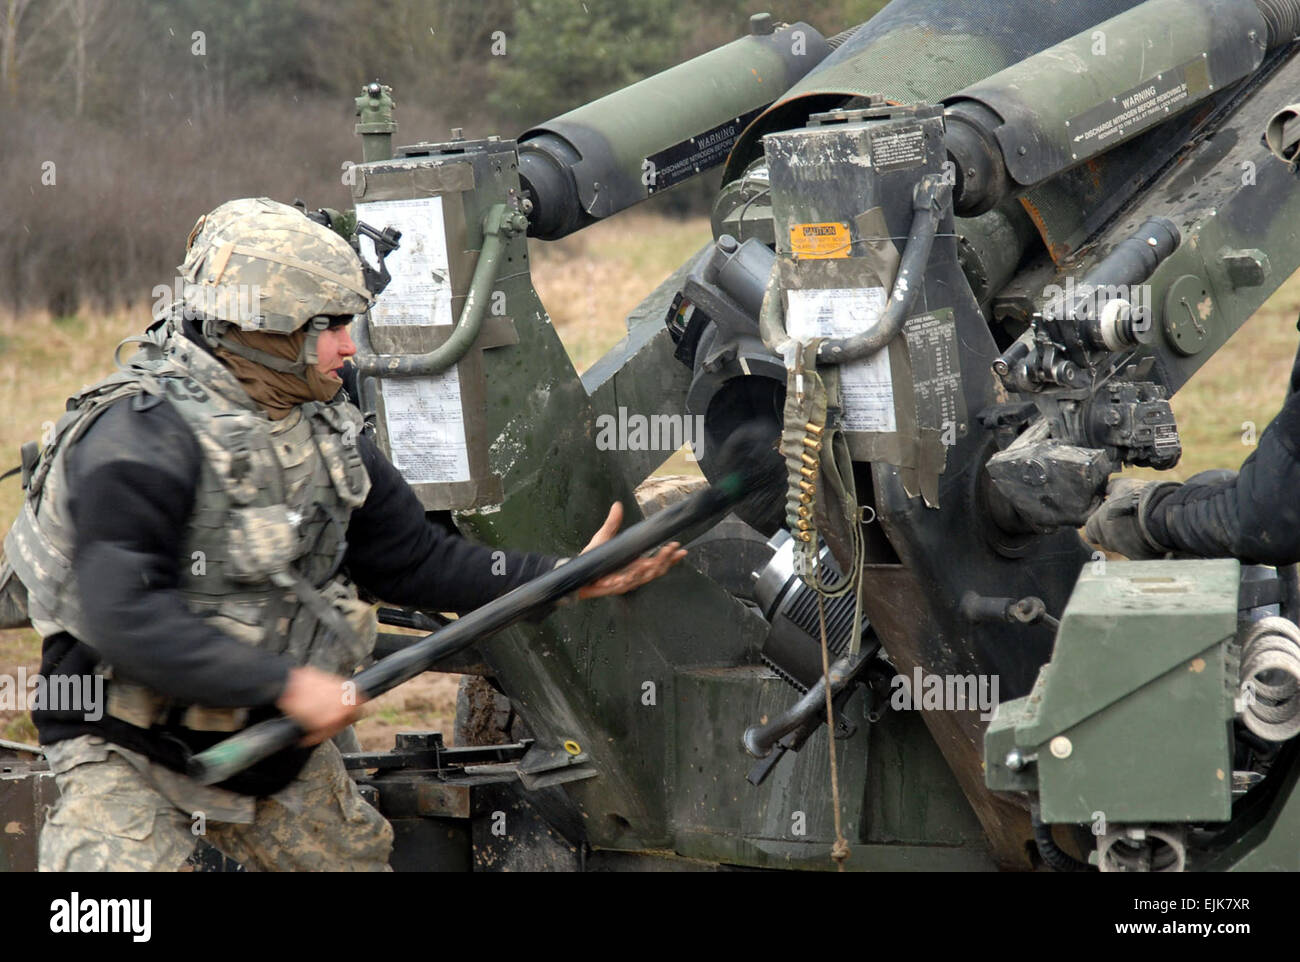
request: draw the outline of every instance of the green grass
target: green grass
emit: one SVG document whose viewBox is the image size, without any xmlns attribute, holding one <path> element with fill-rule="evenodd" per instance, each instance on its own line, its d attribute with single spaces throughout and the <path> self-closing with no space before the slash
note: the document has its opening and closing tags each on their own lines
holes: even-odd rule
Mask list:
<svg viewBox="0 0 1300 962">
<path fill-rule="evenodd" d="M 681 220 L 655 217 L 636 212 L 599 224 L 555 243 L 533 243 L 531 250 L 534 284 L 578 372 L 584 371 L 626 335 L 625 318 L 654 288 L 711 238 L 709 223 L 704 217 Z"/>
<path fill-rule="evenodd" d="M 38 740 L 36 729 L 29 714 L 23 713 L 0 722 L 0 739 L 25 743 L 31 745 L 37 744 Z"/>
<path fill-rule="evenodd" d="M 1252 424 L 1256 440 L 1283 405 L 1300 334 L 1295 323 L 1300 306 L 1300 273 L 1289 279 L 1259 311 L 1218 351 L 1172 399 L 1185 454 L 1177 467 L 1169 472 L 1134 471 L 1137 476 L 1161 477 L 1170 480 L 1183 480 L 1202 470 L 1213 468 L 1238 468 L 1255 446 L 1242 440 Z"/>
</svg>

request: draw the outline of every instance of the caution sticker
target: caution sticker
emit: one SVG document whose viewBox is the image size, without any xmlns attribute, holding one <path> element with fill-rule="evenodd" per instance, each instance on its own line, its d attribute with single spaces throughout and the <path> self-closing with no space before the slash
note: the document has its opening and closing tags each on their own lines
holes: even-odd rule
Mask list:
<svg viewBox="0 0 1300 962">
<path fill-rule="evenodd" d="M 848 258 L 851 254 L 851 242 L 848 223 L 839 222 L 796 224 L 790 228 L 791 252 L 798 257 L 812 259 Z"/>
</svg>

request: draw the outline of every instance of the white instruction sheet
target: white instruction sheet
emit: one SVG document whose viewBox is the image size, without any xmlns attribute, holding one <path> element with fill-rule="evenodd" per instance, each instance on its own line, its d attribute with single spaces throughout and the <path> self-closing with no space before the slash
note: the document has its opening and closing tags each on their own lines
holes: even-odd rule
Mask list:
<svg viewBox="0 0 1300 962">
<path fill-rule="evenodd" d="M 441 196 L 357 204 L 358 219 L 379 230 L 390 227 L 402 232 L 398 248 L 385 259 L 392 280 L 371 308 L 370 323 L 377 326 L 436 326 L 453 324 L 451 284 Z M 458 370 L 454 367 L 435 377 L 380 380 L 392 461 L 409 483 L 451 483 L 470 479 Z M 373 267 L 379 264 L 372 240 L 361 237 L 361 254 Z"/>
<path fill-rule="evenodd" d="M 389 439 L 393 463 L 410 484 L 466 481 L 470 479 L 466 435 L 462 414 L 458 369 L 454 366 L 436 377 L 381 380 L 381 384 Z"/>
<path fill-rule="evenodd" d="M 788 290 L 787 334 L 796 340 L 805 341 L 815 337 L 848 337 L 870 329 L 878 320 L 886 304 L 886 293 L 884 288 Z M 893 432 L 897 430 L 892 379 L 887 350 L 881 350 L 871 357 L 842 367 L 840 385 L 844 409 L 844 429 L 851 431 L 876 432 Z"/>
<path fill-rule="evenodd" d="M 388 255 L 385 262 L 393 279 L 370 310 L 371 324 L 379 326 L 416 326 L 449 325 L 454 322 L 451 305 L 452 296 L 444 222 L 442 196 L 362 203 L 356 206 L 358 220 L 381 231 L 388 226 L 402 232 L 399 248 Z M 363 236 L 360 240 L 362 257 L 373 267 L 379 266 L 372 240 Z"/>
</svg>

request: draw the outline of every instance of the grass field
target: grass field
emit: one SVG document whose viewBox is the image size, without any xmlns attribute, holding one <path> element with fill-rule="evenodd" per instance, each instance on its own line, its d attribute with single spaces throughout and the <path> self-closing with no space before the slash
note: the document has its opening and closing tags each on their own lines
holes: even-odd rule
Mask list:
<svg viewBox="0 0 1300 962">
<path fill-rule="evenodd" d="M 580 372 L 625 336 L 624 317 L 661 280 L 710 237 L 706 219 L 676 221 L 632 213 L 551 245 L 534 245 L 534 280 L 555 326 Z M 1300 278 L 1292 277 L 1173 400 L 1186 451 L 1179 467 L 1165 476 L 1178 481 L 1210 467 L 1237 467 L 1252 449 L 1242 441 L 1248 422 L 1260 433 L 1281 406 L 1298 339 L 1296 319 L 1300 309 Z M 134 313 L 85 313 L 73 318 L 0 317 L 0 471 L 16 463 L 21 442 L 41 437 L 43 423 L 57 420 L 67 396 L 112 370 L 112 348 L 121 338 L 141 331 L 149 321 L 148 303 Z M 376 702 L 359 730 L 369 747 L 388 747 L 393 731 L 414 726 L 449 729 L 454 710 L 455 682 L 449 677 L 427 676 Z M 31 631 L 0 632 L 0 672 L 12 672 L 22 664 L 34 671 L 39 661 L 38 637 Z M 0 711 L 0 738 L 35 740 L 27 715 Z M 0 519 L 6 526 L 21 502 L 17 478 L 0 482 Z M 679 455 L 663 469 L 674 472 L 688 465 Z"/>
</svg>

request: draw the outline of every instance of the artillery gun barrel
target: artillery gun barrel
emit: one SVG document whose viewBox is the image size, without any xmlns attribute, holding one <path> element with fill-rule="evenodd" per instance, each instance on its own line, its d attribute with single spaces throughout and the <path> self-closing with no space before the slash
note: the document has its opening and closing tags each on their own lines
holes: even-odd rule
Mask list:
<svg viewBox="0 0 1300 962">
<path fill-rule="evenodd" d="M 744 128 L 758 114 L 830 54 L 831 46 L 817 30 L 803 22 L 777 26 L 766 13 L 750 18 L 751 34 L 536 126 L 519 136 L 519 174 L 534 206 L 529 235 L 549 240 L 558 239 L 723 163 Z"/>
<path fill-rule="evenodd" d="M 955 175 L 955 209 L 958 216 L 975 217 L 1072 168 L 1105 153 L 1210 98 L 1258 70 L 1267 53 L 1293 42 L 1300 24 L 1300 5 L 1293 0 L 1150 0 L 970 86 L 947 99 L 948 147 Z"/>
</svg>

